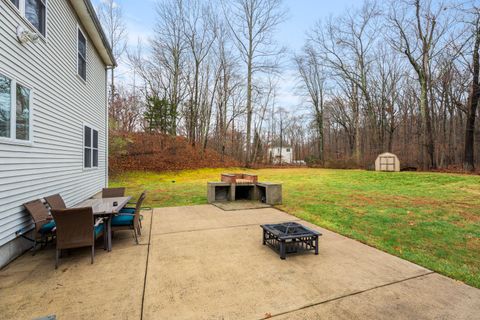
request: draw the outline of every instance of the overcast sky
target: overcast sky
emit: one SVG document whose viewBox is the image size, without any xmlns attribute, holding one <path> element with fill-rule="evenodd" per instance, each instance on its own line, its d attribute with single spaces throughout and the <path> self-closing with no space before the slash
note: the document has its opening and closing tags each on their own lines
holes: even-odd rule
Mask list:
<svg viewBox="0 0 480 320">
<path fill-rule="evenodd" d="M 299 51 L 302 47 L 306 38 L 306 31 L 310 29 L 318 20 L 327 18 L 331 15 L 338 15 L 347 10 L 361 5 L 363 0 L 283 0 L 288 13 L 288 19 L 283 23 L 279 27 L 277 35 L 278 42 L 286 47 L 290 53 Z M 142 39 L 143 43 L 147 45 L 148 39 L 151 36 L 156 17 L 155 10 L 155 4 L 157 0 L 116 0 L 118 4 L 122 7 L 127 24 L 129 44 L 135 46 L 139 38 Z M 296 108 L 303 102 L 294 94 L 295 78 L 294 73 L 290 66 L 290 55 L 287 55 L 284 62 L 284 68 L 282 74 L 281 84 L 278 91 L 278 105 L 291 110 Z M 93 0 L 93 4 L 96 6 L 103 0 Z M 119 73 L 126 69 L 119 66 Z"/>
</svg>

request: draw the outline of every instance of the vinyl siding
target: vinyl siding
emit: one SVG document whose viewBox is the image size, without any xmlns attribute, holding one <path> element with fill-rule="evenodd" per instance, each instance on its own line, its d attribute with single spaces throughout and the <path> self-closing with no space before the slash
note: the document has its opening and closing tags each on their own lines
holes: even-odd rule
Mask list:
<svg viewBox="0 0 480 320">
<path fill-rule="evenodd" d="M 33 92 L 33 143 L 28 145 L 8 143 L 0 139 L 0 246 L 16 238 L 16 231 L 27 230 L 32 226 L 30 217 L 23 211 L 22 203 L 56 193 L 60 193 L 68 205 L 73 205 L 99 192 L 106 184 L 106 104 L 105 89 L 106 81 L 104 64 L 87 36 L 87 82 L 83 81 L 77 74 L 77 33 L 78 19 L 67 0 L 48 0 L 47 9 L 47 34 L 45 39 L 41 39 L 35 44 L 30 43 L 23 45 L 16 40 L 16 28 L 20 24 L 27 28 L 27 24 L 16 10 L 9 4 L 9 0 L 0 0 L 0 73 L 31 88 Z M 83 126 L 85 122 L 99 131 L 99 169 L 83 169 Z"/>
</svg>

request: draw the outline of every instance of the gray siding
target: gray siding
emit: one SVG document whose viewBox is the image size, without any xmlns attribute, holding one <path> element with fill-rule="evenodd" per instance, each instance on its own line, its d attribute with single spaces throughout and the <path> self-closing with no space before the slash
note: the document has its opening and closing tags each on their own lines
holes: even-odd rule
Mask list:
<svg viewBox="0 0 480 320">
<path fill-rule="evenodd" d="M 16 28 L 20 23 L 26 28 L 27 24 L 17 11 L 8 4 L 9 0 L 0 0 L 0 73 L 25 84 L 33 89 L 33 145 L 8 144 L 0 139 L 0 246 L 16 238 L 16 231 L 31 227 L 31 220 L 21 207 L 24 202 L 59 192 L 66 201 L 67 205 L 73 205 L 97 193 L 106 183 L 106 160 L 105 155 L 106 133 L 105 66 L 87 36 L 87 79 L 85 83 L 77 74 L 77 30 L 78 20 L 67 0 L 48 0 L 47 15 L 47 37 L 34 44 L 21 45 L 16 39 Z M 83 122 L 93 125 L 99 131 L 99 169 L 83 170 Z"/>
</svg>

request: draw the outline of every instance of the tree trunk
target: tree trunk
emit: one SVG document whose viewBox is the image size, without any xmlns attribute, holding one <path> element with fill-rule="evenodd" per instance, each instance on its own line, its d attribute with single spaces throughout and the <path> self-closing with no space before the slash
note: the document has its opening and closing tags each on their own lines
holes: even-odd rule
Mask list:
<svg viewBox="0 0 480 320">
<path fill-rule="evenodd" d="M 252 104 L 252 55 L 249 55 L 248 59 L 247 74 L 247 120 L 246 145 L 245 166 L 247 167 L 249 166 L 251 150 L 251 146 L 250 142 L 251 138 L 251 127 L 253 111 Z"/>
<path fill-rule="evenodd" d="M 469 103 L 467 115 L 465 138 L 464 161 L 464 170 L 469 171 L 474 171 L 475 167 L 474 154 L 474 143 L 476 112 L 480 97 L 480 85 L 479 81 L 480 65 L 480 55 L 479 51 L 480 45 L 480 25 L 477 20 L 477 25 L 473 56 L 473 78 L 471 91 L 469 99 Z"/>
</svg>

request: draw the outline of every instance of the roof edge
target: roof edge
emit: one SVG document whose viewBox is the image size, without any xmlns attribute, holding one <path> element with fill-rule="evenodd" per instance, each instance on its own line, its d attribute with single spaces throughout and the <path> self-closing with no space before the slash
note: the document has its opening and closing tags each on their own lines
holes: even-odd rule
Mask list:
<svg viewBox="0 0 480 320">
<path fill-rule="evenodd" d="M 98 51 L 103 61 L 107 66 L 116 67 L 117 65 L 112 49 L 106 36 L 93 6 L 90 0 L 70 0 L 70 2 L 84 28 L 85 28 L 95 47 Z"/>
</svg>

